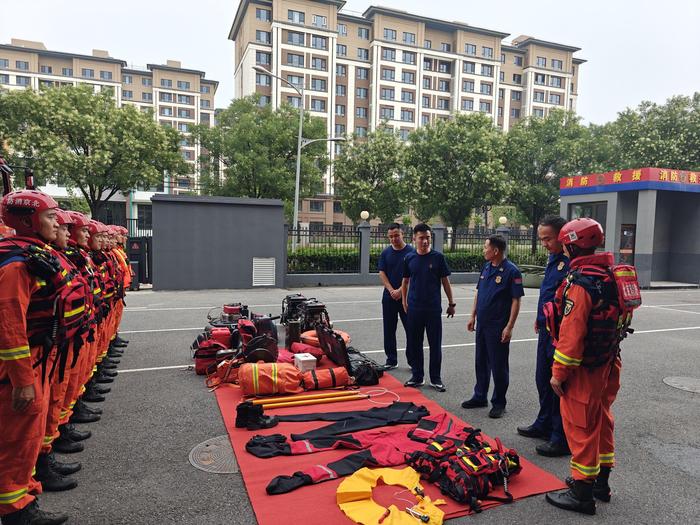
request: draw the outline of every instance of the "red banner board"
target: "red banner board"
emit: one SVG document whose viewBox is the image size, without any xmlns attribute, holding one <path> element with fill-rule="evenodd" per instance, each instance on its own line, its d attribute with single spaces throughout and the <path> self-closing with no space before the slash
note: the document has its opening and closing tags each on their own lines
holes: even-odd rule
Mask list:
<svg viewBox="0 0 700 525">
<path fill-rule="evenodd" d="M 658 168 L 640 168 L 596 174 L 592 174 L 569 177 L 564 177 L 560 179 L 560 189 L 565 190 L 605 186 L 613 186 L 620 184 L 626 185 L 647 182 L 656 182 L 674 184 L 700 185 L 700 172 L 696 172 Z M 610 190 L 615 191 L 615 187 L 611 187 Z"/>
</svg>

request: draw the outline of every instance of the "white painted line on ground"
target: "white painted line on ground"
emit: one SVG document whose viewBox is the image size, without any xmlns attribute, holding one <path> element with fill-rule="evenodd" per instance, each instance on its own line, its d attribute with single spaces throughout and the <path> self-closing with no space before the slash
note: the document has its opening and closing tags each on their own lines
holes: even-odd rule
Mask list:
<svg viewBox="0 0 700 525">
<path fill-rule="evenodd" d="M 121 331 L 118 333 L 123 334 L 128 334 L 151 333 L 165 332 L 182 331 L 195 331 L 193 330 L 203 331 L 203 326 L 198 327 L 190 328 L 179 328 L 159 329 L 143 330 Z"/>
<path fill-rule="evenodd" d="M 690 310 L 680 310 L 680 309 L 661 306 L 658 306 L 650 305 L 649 308 L 657 309 L 661 310 L 677 312 L 693 314 L 698 315 L 700 315 L 700 312 L 698 312 Z M 688 305 L 682 305 L 685 306 L 690 306 Z"/>
<path fill-rule="evenodd" d="M 119 370 L 119 374 L 137 372 L 152 371 L 172 369 L 184 369 L 189 367 L 193 365 L 176 365 L 174 366 L 153 367 L 147 368 L 135 369 Z"/>
</svg>

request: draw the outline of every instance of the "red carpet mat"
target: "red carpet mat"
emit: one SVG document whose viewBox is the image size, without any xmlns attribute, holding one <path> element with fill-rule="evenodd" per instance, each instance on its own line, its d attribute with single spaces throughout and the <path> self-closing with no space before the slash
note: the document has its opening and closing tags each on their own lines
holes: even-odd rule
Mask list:
<svg viewBox="0 0 700 525">
<path fill-rule="evenodd" d="M 324 464 L 339 459 L 352 452 L 347 450 L 321 452 L 313 455 L 293 456 L 282 456 L 266 459 L 257 458 L 245 450 L 245 444 L 255 433 L 264 435 L 299 433 L 330 424 L 322 421 L 304 422 L 286 422 L 268 430 L 250 431 L 235 428 L 236 406 L 242 397 L 239 387 L 225 385 L 214 391 L 259 525 L 277 525 L 290 521 L 291 516 L 304 516 L 304 525 L 351 524 L 336 504 L 335 491 L 342 479 L 328 481 L 315 485 L 302 487 L 288 494 L 269 496 L 264 489 L 276 475 L 291 475 L 305 465 Z M 515 500 L 564 488 L 563 482 L 521 457 L 523 469 L 518 475 L 512 478 L 509 487 Z M 405 387 L 390 375 L 385 374 L 378 387 L 368 387 L 361 390 L 383 387 L 397 393 L 403 401 L 426 406 L 432 415 L 445 411 L 438 404 L 422 395 L 419 389 Z M 279 409 L 268 414 L 293 414 L 307 412 L 365 410 L 379 405 L 364 400 Z M 441 507 L 447 519 L 465 515 L 470 512 L 467 508 L 441 495 L 438 488 L 426 482 L 424 486 L 431 499 L 443 498 L 449 503 Z M 384 486 L 375 489 L 374 498 L 378 503 L 387 506 L 392 503 L 401 508 L 408 506 L 402 499 L 412 499 L 405 494 L 397 494 L 397 487 Z M 388 404 L 393 400 L 393 396 L 385 395 L 374 400 Z M 484 502 L 484 509 L 501 504 L 495 502 Z M 453 416 L 457 422 L 467 423 Z M 508 440 L 504 438 L 504 444 L 508 447 Z"/>
</svg>

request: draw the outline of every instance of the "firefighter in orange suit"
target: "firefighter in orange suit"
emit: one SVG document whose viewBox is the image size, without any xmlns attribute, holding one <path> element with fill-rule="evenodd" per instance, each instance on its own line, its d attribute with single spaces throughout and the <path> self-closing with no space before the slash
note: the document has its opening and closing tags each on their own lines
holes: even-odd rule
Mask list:
<svg viewBox="0 0 700 525">
<path fill-rule="evenodd" d="M 56 240 L 58 229 L 56 214 L 57 204 L 50 196 L 34 190 L 20 190 L 5 195 L 0 206 L 0 214 L 4 223 L 16 231 L 16 236 L 0 241 L 0 520 L 3 525 L 28 524 L 62 524 L 69 518 L 65 515 L 50 514 L 40 510 L 35 495 L 41 492 L 41 486 L 32 477 L 44 435 L 49 396 L 48 370 L 52 367 L 56 357 L 55 346 L 49 342 L 55 315 L 43 308 L 42 304 L 55 304 L 62 292 L 61 267 L 54 252 L 47 243 Z"/>
<path fill-rule="evenodd" d="M 620 386 L 619 344 L 606 345 L 605 340 L 592 334 L 600 333 L 599 327 L 616 326 L 619 319 L 619 310 L 614 307 L 617 302 L 616 288 L 605 285 L 609 269 L 614 263 L 612 253 L 595 253 L 595 248 L 603 243 L 604 236 L 602 226 L 591 218 L 581 218 L 567 223 L 560 232 L 559 239 L 570 259 L 570 272 L 557 294 L 562 312 L 552 370 L 551 386 L 560 399 L 561 413 L 565 432 L 572 455 L 570 463 L 572 476 L 566 480 L 570 488 L 567 492 L 547 494 L 546 500 L 557 507 L 586 514 L 596 514 L 595 498 L 610 502 L 609 474 L 614 462 L 613 420 L 611 408 Z M 604 315 L 600 315 L 603 305 L 608 305 Z"/>
</svg>

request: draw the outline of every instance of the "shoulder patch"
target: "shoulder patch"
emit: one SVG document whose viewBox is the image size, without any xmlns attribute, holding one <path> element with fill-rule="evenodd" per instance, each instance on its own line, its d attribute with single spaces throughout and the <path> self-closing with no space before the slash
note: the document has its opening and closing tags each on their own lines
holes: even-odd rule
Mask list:
<svg viewBox="0 0 700 525">
<path fill-rule="evenodd" d="M 515 284 L 522 284 L 523 281 L 522 278 L 515 278 L 514 281 Z"/>
<path fill-rule="evenodd" d="M 562 271 L 564 269 L 565 265 L 566 264 L 562 261 L 558 263 L 557 269 L 558 271 Z"/>
<path fill-rule="evenodd" d="M 570 314 L 573 309 L 575 305 L 574 301 L 571 301 L 573 300 L 567 298 L 566 301 L 564 311 L 564 315 L 567 316 Z"/>
</svg>

